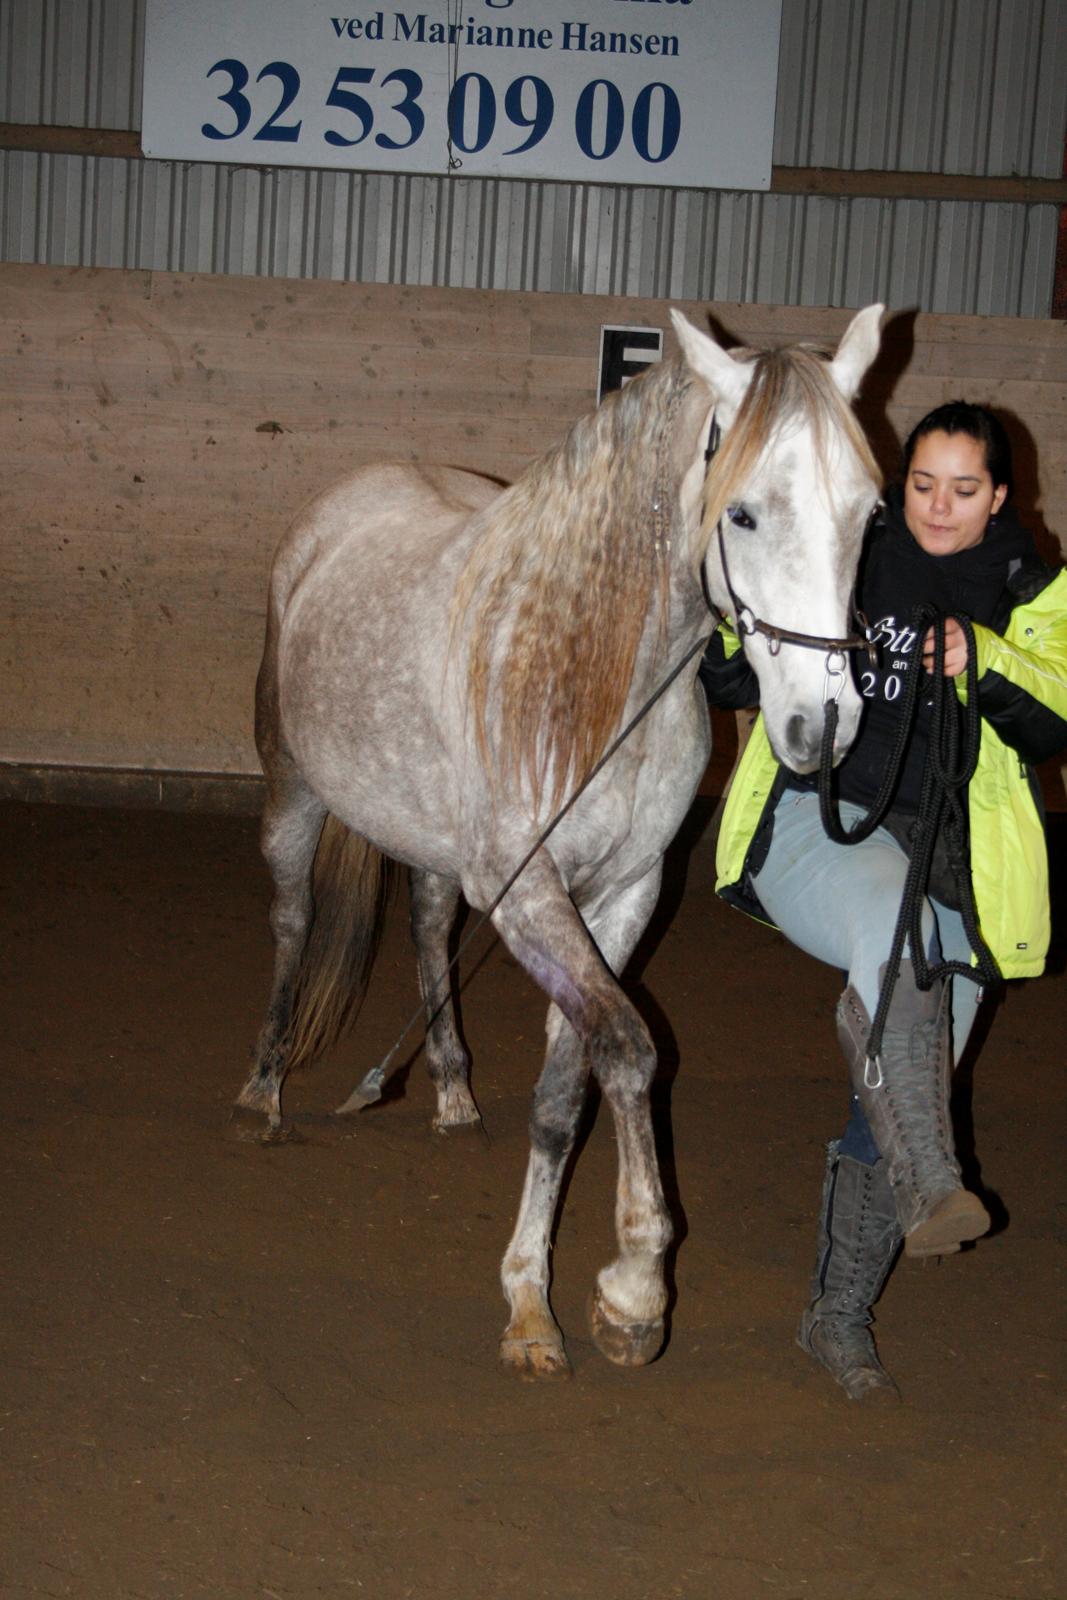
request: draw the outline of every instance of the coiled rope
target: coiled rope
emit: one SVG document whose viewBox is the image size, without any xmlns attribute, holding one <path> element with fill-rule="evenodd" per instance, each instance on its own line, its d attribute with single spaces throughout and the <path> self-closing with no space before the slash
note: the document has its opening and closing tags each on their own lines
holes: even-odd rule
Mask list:
<svg viewBox="0 0 1067 1600">
<path fill-rule="evenodd" d="M 984 987 L 999 982 L 999 969 L 980 931 L 968 858 L 966 792 L 977 765 L 981 733 L 974 629 L 968 617 L 920 604 L 910 618 L 919 640 L 933 627 L 934 655 L 930 731 L 907 875 L 882 986 L 868 1042 L 868 1060 L 876 1061 L 906 942 L 909 947 L 918 988 L 928 991 L 936 980 L 958 974 Z M 853 845 L 869 837 L 887 814 L 903 766 L 927 675 L 917 660 L 909 674 L 893 746 L 878 792 L 867 814 L 847 830 L 842 824 L 832 782 L 833 747 L 837 721 L 837 702 L 827 701 L 818 786 L 821 819 L 827 835 L 838 844 Z M 952 960 L 930 963 L 926 957 L 921 922 L 935 847 L 942 832 L 958 895 L 964 927 L 975 960 L 973 964 Z M 951 617 L 958 623 L 967 644 L 966 701 L 962 706 L 944 670 L 946 621 Z"/>
</svg>

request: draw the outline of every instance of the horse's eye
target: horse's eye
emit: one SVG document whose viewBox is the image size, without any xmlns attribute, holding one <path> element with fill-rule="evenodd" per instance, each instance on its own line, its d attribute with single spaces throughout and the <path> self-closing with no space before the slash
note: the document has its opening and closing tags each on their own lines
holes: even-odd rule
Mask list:
<svg viewBox="0 0 1067 1600">
<path fill-rule="evenodd" d="M 743 505 L 729 505 L 727 509 L 727 514 L 731 522 L 739 528 L 749 531 L 754 530 L 756 526 L 755 521 Z"/>
</svg>

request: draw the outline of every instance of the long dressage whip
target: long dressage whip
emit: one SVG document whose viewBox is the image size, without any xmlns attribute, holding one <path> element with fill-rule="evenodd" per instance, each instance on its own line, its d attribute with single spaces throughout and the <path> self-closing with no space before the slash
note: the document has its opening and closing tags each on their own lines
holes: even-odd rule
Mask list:
<svg viewBox="0 0 1067 1600">
<path fill-rule="evenodd" d="M 568 799 L 513 871 L 490 904 L 460 941 L 455 953 L 430 990 L 433 995 L 447 979 L 467 946 L 494 912 L 534 857 L 585 791 L 696 654 L 706 648 L 707 640 L 702 636 L 684 654 L 610 745 L 587 776 Z M 380 1100 L 382 1087 L 399 1047 L 426 1009 L 424 1001 L 419 1006 L 380 1063 L 368 1072 L 345 1102 L 337 1108 L 335 1115 L 345 1114 Z M 426 1019 L 426 1031 L 448 1001 L 447 993 Z"/>
</svg>

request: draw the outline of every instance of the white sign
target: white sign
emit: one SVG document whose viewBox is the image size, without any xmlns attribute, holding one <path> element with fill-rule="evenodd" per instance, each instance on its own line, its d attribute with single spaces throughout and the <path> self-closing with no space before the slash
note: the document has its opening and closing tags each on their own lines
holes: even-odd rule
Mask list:
<svg viewBox="0 0 1067 1600">
<path fill-rule="evenodd" d="M 401 7 L 348 0 L 147 0 L 142 145 L 146 156 L 164 159 L 530 179 L 753 189 L 769 188 L 782 0 L 421 0 Z"/>
</svg>

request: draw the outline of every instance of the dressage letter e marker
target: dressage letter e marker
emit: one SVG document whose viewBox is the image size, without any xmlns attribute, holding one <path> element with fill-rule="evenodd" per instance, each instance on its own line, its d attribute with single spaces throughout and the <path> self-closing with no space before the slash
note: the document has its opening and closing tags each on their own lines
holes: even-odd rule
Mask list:
<svg viewBox="0 0 1067 1600">
<path fill-rule="evenodd" d="M 601 327 L 600 361 L 597 399 L 598 405 L 607 393 L 620 388 L 649 365 L 661 358 L 663 342 L 662 329 L 607 325 Z"/>
</svg>

